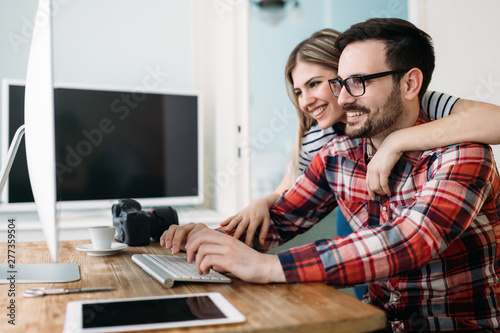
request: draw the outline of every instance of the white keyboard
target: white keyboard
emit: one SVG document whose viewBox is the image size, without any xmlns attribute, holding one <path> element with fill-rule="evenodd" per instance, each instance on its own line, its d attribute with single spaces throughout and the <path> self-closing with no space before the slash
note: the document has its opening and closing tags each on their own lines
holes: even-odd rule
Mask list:
<svg viewBox="0 0 500 333">
<path fill-rule="evenodd" d="M 211 270 L 209 274 L 199 276 L 195 262 L 188 263 L 187 258 L 182 256 L 168 255 L 140 254 L 134 254 L 131 259 L 144 270 L 167 288 L 172 287 L 175 281 L 194 282 L 221 283 L 230 283 L 231 279 L 222 274 Z"/>
</svg>

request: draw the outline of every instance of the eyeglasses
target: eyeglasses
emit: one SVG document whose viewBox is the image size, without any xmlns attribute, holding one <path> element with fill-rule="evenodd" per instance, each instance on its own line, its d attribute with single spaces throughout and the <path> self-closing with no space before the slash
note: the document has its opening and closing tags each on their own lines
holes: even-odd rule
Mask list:
<svg viewBox="0 0 500 333">
<path fill-rule="evenodd" d="M 335 97 L 339 97 L 342 87 L 345 87 L 348 93 L 353 97 L 359 97 L 365 94 L 365 82 L 368 80 L 382 77 L 398 73 L 404 73 L 408 71 L 407 69 L 403 70 L 397 70 L 382 72 L 374 74 L 362 76 L 353 76 L 346 79 L 342 80 L 338 78 L 328 80 L 331 90 Z"/>
</svg>

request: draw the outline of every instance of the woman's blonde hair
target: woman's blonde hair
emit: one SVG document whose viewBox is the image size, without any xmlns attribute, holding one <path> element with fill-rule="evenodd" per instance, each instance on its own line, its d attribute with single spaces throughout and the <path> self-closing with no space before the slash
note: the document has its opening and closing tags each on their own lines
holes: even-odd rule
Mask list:
<svg viewBox="0 0 500 333">
<path fill-rule="evenodd" d="M 299 166 L 298 164 L 303 135 L 308 131 L 315 122 L 314 118 L 305 113 L 301 110 L 298 102 L 298 98 L 294 91 L 294 85 L 292 76 L 292 72 L 298 62 L 304 62 L 318 65 L 329 69 L 337 70 L 340 54 L 334 45 L 336 40 L 340 34 L 338 31 L 331 29 L 324 29 L 314 33 L 313 35 L 297 45 L 288 57 L 285 68 L 285 73 L 287 92 L 296 109 L 298 117 L 298 130 L 296 143 L 292 151 L 290 162 L 291 167 L 290 171 L 292 183 L 295 181 L 299 174 Z"/>
</svg>

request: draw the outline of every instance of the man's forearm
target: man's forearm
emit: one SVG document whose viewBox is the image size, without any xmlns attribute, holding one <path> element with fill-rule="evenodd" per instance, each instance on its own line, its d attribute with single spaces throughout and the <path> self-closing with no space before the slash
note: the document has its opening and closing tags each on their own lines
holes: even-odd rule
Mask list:
<svg viewBox="0 0 500 333">
<path fill-rule="evenodd" d="M 278 283 L 282 283 L 286 282 L 286 280 L 284 272 L 280 261 L 277 255 L 266 255 L 267 257 L 266 264 L 267 262 L 267 270 L 269 273 L 269 281 L 267 281 L 267 283 L 271 283 L 273 282 Z"/>
</svg>

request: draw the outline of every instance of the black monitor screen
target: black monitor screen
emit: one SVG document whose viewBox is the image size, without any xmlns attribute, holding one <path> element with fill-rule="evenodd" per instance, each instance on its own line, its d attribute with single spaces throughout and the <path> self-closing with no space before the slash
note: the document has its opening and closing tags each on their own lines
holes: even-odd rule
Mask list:
<svg viewBox="0 0 500 333">
<path fill-rule="evenodd" d="M 67 88 L 54 88 L 57 180 L 57 198 L 62 201 L 94 200 L 128 198 L 197 197 L 199 181 L 198 174 L 198 99 L 196 95 L 185 95 Z M 9 203 L 33 202 L 26 163 L 25 144 L 21 144 L 9 177 L 8 198 Z M 24 123 L 24 85 L 11 85 L 9 91 L 9 141 L 10 143 L 17 128 Z"/>
</svg>

